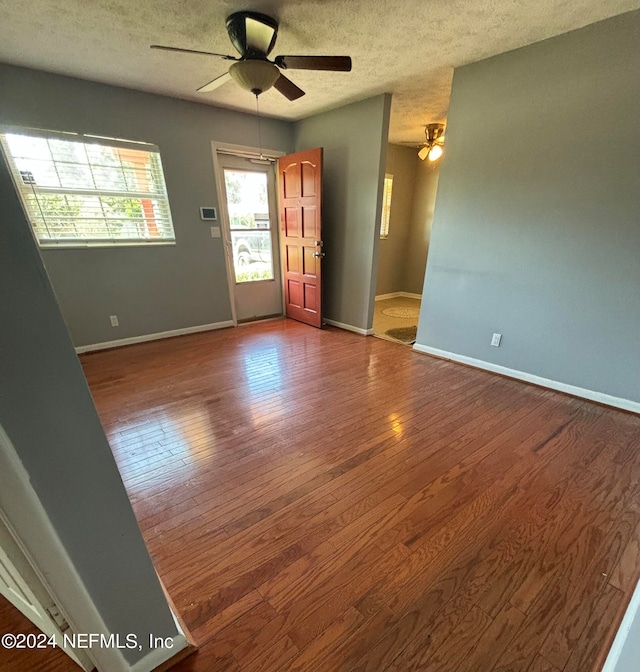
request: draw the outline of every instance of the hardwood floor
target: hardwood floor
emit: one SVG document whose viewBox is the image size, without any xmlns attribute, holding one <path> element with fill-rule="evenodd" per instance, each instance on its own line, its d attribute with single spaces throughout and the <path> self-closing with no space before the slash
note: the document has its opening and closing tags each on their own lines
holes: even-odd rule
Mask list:
<svg viewBox="0 0 640 672">
<path fill-rule="evenodd" d="M 175 668 L 176 672 L 366 671 L 584 671 L 600 669 L 640 571 L 640 417 L 400 348 L 387 342 L 334 329 L 318 330 L 289 321 L 277 321 L 85 355 L 81 359 L 126 486 L 160 576 L 201 649 Z"/>
</svg>

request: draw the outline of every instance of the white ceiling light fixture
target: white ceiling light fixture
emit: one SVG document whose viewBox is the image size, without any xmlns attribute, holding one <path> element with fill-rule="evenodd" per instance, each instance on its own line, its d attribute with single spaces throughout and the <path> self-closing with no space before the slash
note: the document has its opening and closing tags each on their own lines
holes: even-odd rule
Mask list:
<svg viewBox="0 0 640 672">
<path fill-rule="evenodd" d="M 248 59 L 233 63 L 229 69 L 229 73 L 236 83 L 241 87 L 251 92 L 255 95 L 259 95 L 273 87 L 280 76 L 280 72 L 277 66 L 265 60 Z"/>
<path fill-rule="evenodd" d="M 419 149 L 418 155 L 421 160 L 429 159 L 429 161 L 435 161 L 441 157 L 443 153 L 442 146 L 444 142 L 444 124 L 440 123 L 432 123 L 425 126 L 425 131 L 426 141 Z"/>
</svg>

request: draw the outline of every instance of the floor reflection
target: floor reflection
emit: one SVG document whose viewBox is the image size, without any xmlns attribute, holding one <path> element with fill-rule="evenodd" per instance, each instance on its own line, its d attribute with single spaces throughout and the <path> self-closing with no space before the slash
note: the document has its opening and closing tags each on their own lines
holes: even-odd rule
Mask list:
<svg viewBox="0 0 640 672">
<path fill-rule="evenodd" d="M 249 353 L 245 354 L 243 360 L 246 383 L 250 394 L 248 401 L 252 424 L 255 428 L 284 416 L 285 412 L 285 400 L 281 394 L 283 390 L 283 365 L 279 350 L 274 346 L 267 346 L 261 345 L 259 350 L 253 350 Z"/>
<path fill-rule="evenodd" d="M 167 463 L 171 464 L 174 471 L 178 469 L 184 477 L 197 470 L 195 462 L 215 452 L 217 448 L 215 414 L 211 412 L 207 404 L 203 403 L 200 407 L 157 409 L 147 416 L 127 423 L 126 428 L 120 427 L 118 431 L 108 433 L 108 438 L 123 476 L 133 480 L 138 473 L 145 472 L 146 482 L 151 487 L 155 481 L 165 480 L 167 471 Z"/>
</svg>

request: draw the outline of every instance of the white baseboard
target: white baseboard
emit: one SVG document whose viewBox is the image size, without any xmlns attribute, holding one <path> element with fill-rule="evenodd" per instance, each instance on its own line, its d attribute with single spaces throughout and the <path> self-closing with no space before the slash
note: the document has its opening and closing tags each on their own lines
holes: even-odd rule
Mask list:
<svg viewBox="0 0 640 672">
<path fill-rule="evenodd" d="M 347 324 L 325 318 L 323 318 L 323 322 L 329 325 L 333 326 L 349 331 L 362 335 L 367 335 L 365 336 L 373 335 L 374 331 L 373 329 L 367 329 L 367 330 Z"/>
<path fill-rule="evenodd" d="M 162 339 L 177 336 L 219 329 L 234 326 L 234 322 L 231 320 L 221 322 L 202 325 L 138 336 L 94 344 L 75 347 L 76 354 L 106 349 L 144 342 Z"/>
<path fill-rule="evenodd" d="M 258 324 L 267 323 L 273 321 L 281 320 L 286 319 L 286 315 L 282 314 L 277 315 L 265 318 L 258 318 L 252 319 L 245 321 L 239 321 L 237 325 L 239 327 Z"/>
<path fill-rule="evenodd" d="M 625 399 L 567 384 L 509 368 L 481 360 L 423 345 L 417 343 L 412 346 L 414 350 L 441 358 L 466 364 L 473 367 L 489 371 L 534 384 L 614 407 L 640 414 L 640 402 Z"/>
<path fill-rule="evenodd" d="M 631 672 L 632 667 L 623 668 L 623 667 L 618 668 L 618 664 L 626 643 L 629 646 L 637 645 L 638 637 L 640 637 L 640 623 L 633 624 L 635 620 L 640 618 L 640 581 L 636 586 L 622 621 L 601 671 L 602 672 Z M 633 657 L 626 652 L 625 658 L 633 661 Z M 630 633 L 632 626 L 634 626 L 635 633 Z"/>
<path fill-rule="evenodd" d="M 414 293 L 404 292 L 394 292 L 392 293 L 383 294 L 375 296 L 375 301 L 377 301 L 394 298 L 400 298 L 398 297 L 407 298 L 421 300 L 423 295 Z"/>
</svg>

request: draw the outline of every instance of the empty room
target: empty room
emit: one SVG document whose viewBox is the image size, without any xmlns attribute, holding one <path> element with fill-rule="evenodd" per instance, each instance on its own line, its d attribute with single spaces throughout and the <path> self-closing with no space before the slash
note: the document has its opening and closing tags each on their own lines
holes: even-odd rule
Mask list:
<svg viewBox="0 0 640 672">
<path fill-rule="evenodd" d="M 29 6 L 0 2 L 0 672 L 393 672 L 632 672 L 640 659 L 640 4 L 639 0 L 485 2 L 289 0 L 152 2 L 35 0 Z"/>
</svg>

